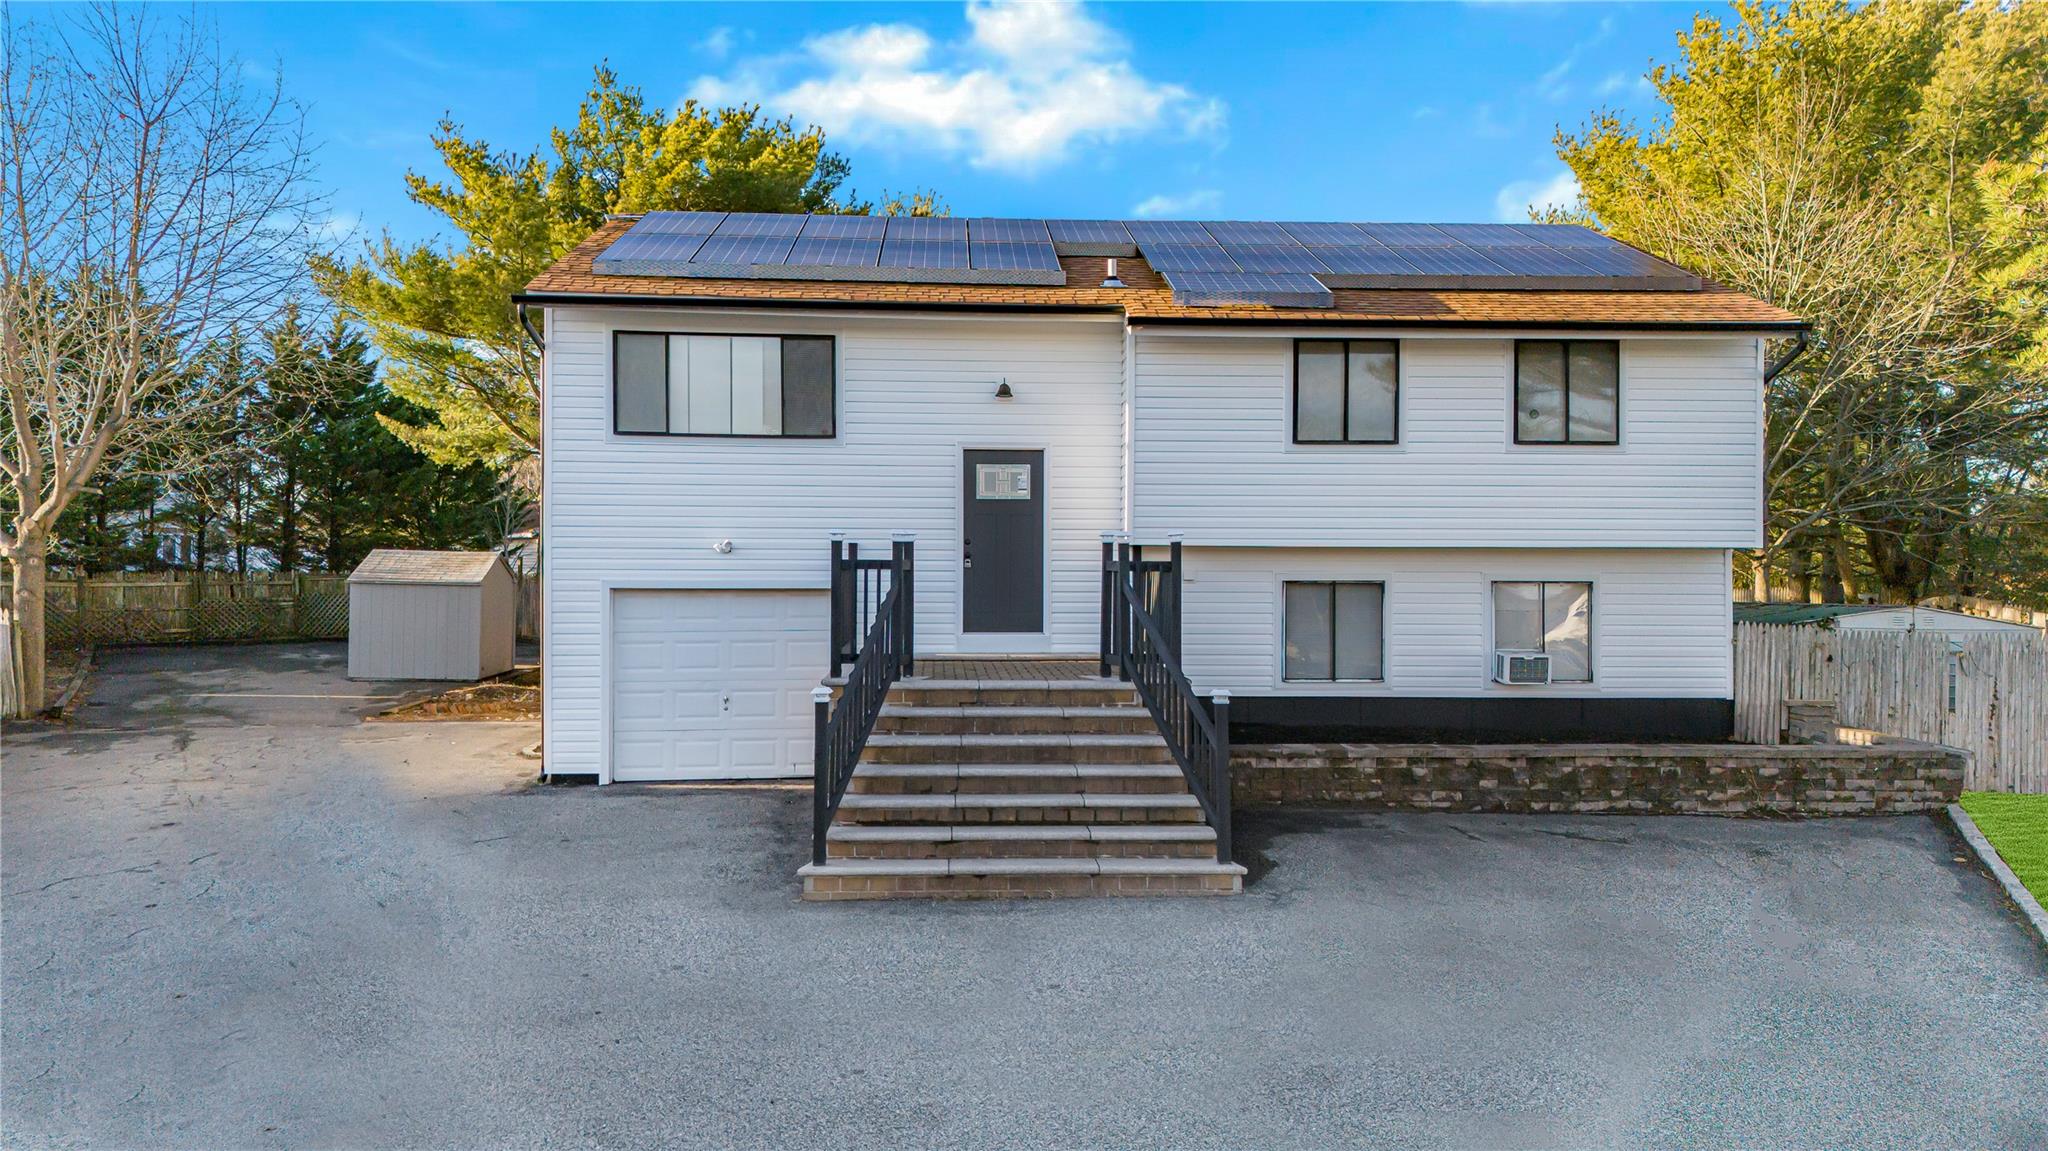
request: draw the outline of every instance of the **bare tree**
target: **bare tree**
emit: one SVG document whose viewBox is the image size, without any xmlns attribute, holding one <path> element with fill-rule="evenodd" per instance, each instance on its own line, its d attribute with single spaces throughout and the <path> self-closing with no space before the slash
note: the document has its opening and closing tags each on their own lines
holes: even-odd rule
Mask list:
<svg viewBox="0 0 2048 1151">
<path fill-rule="evenodd" d="M 199 363 L 210 344 L 233 330 L 259 331 L 299 289 L 317 210 L 302 113 L 274 79 L 259 86 L 193 16 L 172 20 L 107 4 L 67 17 L 17 23 L 11 11 L 0 10 L 0 371 L 7 417 L 0 421 L 0 468 L 7 521 L 0 533 L 0 555 L 10 571 L 24 715 L 43 707 L 44 603 L 47 555 L 56 521 L 113 449 L 169 472 L 219 446 L 218 412 L 239 398 L 199 385 Z"/>
</svg>

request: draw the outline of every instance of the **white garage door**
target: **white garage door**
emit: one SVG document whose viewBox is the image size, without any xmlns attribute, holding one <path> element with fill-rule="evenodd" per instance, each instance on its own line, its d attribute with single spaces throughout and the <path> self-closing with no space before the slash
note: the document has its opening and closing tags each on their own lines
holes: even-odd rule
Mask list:
<svg viewBox="0 0 2048 1151">
<path fill-rule="evenodd" d="M 810 775 L 813 735 L 811 692 L 828 671 L 829 622 L 826 593 L 785 591 L 648 590 L 615 592 L 612 607 L 612 776 L 621 781 L 784 777 Z"/>
</svg>

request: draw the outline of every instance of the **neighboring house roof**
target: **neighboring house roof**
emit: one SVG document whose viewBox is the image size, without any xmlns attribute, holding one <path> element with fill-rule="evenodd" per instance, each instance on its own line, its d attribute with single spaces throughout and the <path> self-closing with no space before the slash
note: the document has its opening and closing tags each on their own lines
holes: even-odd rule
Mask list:
<svg viewBox="0 0 2048 1151">
<path fill-rule="evenodd" d="M 906 282 L 748 278 L 729 279 L 597 273 L 592 262 L 634 225 L 634 219 L 613 219 L 528 284 L 517 300 L 524 303 L 655 304 L 937 310 L 1099 312 L 1124 315 L 1133 323 L 1263 324 L 1465 328 L 1576 328 L 1789 331 L 1805 327 L 1795 315 L 1746 295 L 1706 281 L 1696 290 L 1585 290 L 1478 288 L 1331 288 L 1331 307 L 1231 304 L 1208 306 L 1177 303 L 1168 281 L 1141 257 L 1120 257 L 1118 272 L 1124 288 L 1103 288 L 1105 256 L 1060 255 L 1065 285 Z"/>
<path fill-rule="evenodd" d="M 1737 622 L 1796 625 L 1835 621 L 1839 627 L 1847 617 L 1861 617 L 1854 625 L 1880 629 L 1946 631 L 2038 630 L 2026 624 L 1917 605 L 1760 603 L 1735 603 L 1733 616 Z"/>
<path fill-rule="evenodd" d="M 495 565 L 502 565 L 499 553 L 487 551 L 444 551 L 393 549 L 376 549 L 349 575 L 348 583 L 443 585 L 472 585 L 482 583 Z"/>
</svg>

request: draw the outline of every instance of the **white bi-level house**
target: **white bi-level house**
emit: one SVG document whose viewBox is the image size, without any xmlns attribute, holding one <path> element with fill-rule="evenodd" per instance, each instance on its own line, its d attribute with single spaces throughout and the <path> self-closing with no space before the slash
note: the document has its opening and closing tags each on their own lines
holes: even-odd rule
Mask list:
<svg viewBox="0 0 2048 1151">
<path fill-rule="evenodd" d="M 955 220 L 660 213 L 611 221 L 518 297 L 544 345 L 545 753 L 549 773 L 623 780 L 796 776 L 812 771 L 812 691 L 830 672 L 833 533 L 871 557 L 914 534 L 916 655 L 1099 656 L 1106 532 L 1158 554 L 1182 543 L 1179 663 L 1197 691 L 1229 690 L 1237 740 L 1724 738 L 1731 727 L 1730 551 L 1760 543 L 1766 340 L 1799 331 L 1795 317 L 1582 229 L 1558 226 Z"/>
</svg>

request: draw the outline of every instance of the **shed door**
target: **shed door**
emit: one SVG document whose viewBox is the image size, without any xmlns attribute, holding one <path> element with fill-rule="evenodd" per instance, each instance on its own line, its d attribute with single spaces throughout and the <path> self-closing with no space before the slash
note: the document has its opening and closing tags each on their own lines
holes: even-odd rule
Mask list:
<svg viewBox="0 0 2048 1151">
<path fill-rule="evenodd" d="M 803 776 L 811 773 L 813 735 L 810 693 L 828 671 L 829 615 L 824 592 L 693 590 L 615 591 L 612 606 L 612 778 L 621 781 L 680 780 Z"/>
</svg>

